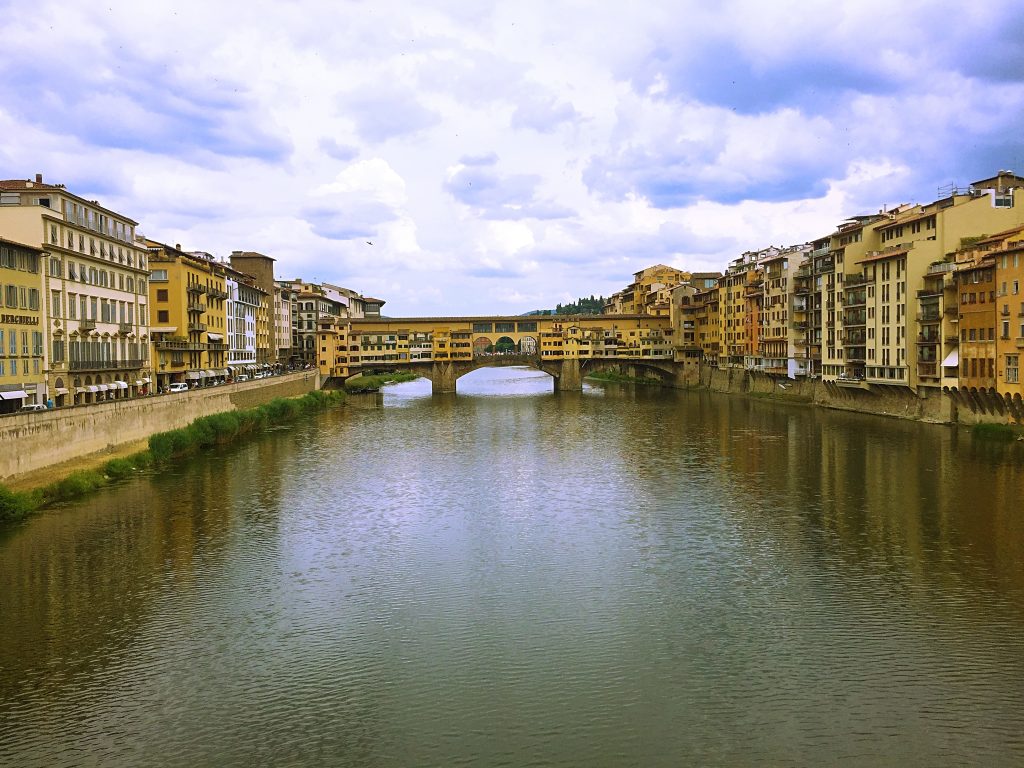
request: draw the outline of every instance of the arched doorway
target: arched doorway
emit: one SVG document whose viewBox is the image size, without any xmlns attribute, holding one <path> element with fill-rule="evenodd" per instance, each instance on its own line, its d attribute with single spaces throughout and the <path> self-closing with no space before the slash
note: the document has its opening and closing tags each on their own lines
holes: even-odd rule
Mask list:
<svg viewBox="0 0 1024 768">
<path fill-rule="evenodd" d="M 498 354 L 514 354 L 517 350 L 517 345 L 509 336 L 501 336 L 494 345 L 494 352 Z"/>
<path fill-rule="evenodd" d="M 519 343 L 519 353 L 525 355 L 535 355 L 538 351 L 538 343 L 536 338 L 531 336 L 524 336 Z"/>
<path fill-rule="evenodd" d="M 54 389 L 52 397 L 55 407 L 63 407 L 66 403 L 66 398 L 68 391 L 62 378 L 58 377 L 54 383 Z"/>
<path fill-rule="evenodd" d="M 489 337 L 481 336 L 474 339 L 473 346 L 473 353 L 474 357 L 479 357 L 492 354 L 494 350 L 492 341 Z"/>
</svg>

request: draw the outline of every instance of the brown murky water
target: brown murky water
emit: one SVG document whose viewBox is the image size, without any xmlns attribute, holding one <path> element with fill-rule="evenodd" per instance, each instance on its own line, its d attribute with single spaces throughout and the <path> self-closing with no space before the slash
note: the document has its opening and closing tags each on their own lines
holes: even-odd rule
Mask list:
<svg viewBox="0 0 1024 768">
<path fill-rule="evenodd" d="M 351 766 L 1004 765 L 1024 765 L 1024 445 L 978 444 L 965 431 L 725 397 L 609 386 L 556 396 L 546 375 L 499 368 L 462 379 L 457 397 L 431 397 L 426 382 L 398 385 L 382 396 L 189 462 L 171 472 L 141 476 L 72 507 L 53 510 L 0 534 L 0 766 L 180 766 L 337 765 Z"/>
</svg>

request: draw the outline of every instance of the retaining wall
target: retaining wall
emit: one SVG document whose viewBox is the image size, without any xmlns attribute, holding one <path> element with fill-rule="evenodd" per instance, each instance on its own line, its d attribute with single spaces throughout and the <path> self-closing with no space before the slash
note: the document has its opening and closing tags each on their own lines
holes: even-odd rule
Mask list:
<svg viewBox="0 0 1024 768">
<path fill-rule="evenodd" d="M 251 408 L 276 398 L 300 396 L 319 387 L 319 373 L 311 370 L 271 378 L 195 390 L 38 412 L 10 415 L 0 419 L 0 483 L 21 475 L 84 456 L 144 440 L 155 433 L 183 427 L 199 417 L 232 410 Z"/>
</svg>

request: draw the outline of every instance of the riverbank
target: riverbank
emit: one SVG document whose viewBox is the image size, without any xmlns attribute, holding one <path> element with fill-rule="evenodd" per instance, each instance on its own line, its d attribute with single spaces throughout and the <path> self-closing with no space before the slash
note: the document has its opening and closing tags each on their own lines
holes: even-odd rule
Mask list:
<svg viewBox="0 0 1024 768">
<path fill-rule="evenodd" d="M 253 408 L 225 412 L 199 417 L 183 428 L 152 434 L 146 442 L 130 446 L 126 443 L 115 456 L 95 454 L 80 461 L 68 462 L 47 469 L 44 484 L 42 473 L 33 473 L 19 480 L 16 488 L 0 484 L 0 523 L 15 522 L 56 503 L 77 499 L 130 475 L 137 470 L 160 466 L 217 445 L 224 445 L 254 433 L 265 427 L 290 422 L 304 415 L 324 410 L 344 401 L 345 393 L 339 391 L 327 392 L 316 391 L 294 398 L 278 398 Z"/>
<path fill-rule="evenodd" d="M 413 381 L 419 378 L 419 374 L 398 372 L 385 372 L 387 373 L 362 375 L 348 379 L 344 383 L 344 391 L 354 394 L 379 392 L 382 387 L 387 384 Z"/>
</svg>

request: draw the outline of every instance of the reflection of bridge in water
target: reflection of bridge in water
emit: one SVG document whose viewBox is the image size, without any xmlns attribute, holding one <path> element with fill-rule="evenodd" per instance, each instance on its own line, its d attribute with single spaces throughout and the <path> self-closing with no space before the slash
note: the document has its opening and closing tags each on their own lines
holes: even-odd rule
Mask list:
<svg viewBox="0 0 1024 768">
<path fill-rule="evenodd" d="M 598 370 L 614 370 L 636 375 L 652 375 L 669 381 L 677 376 L 670 318 L 641 315 L 612 315 L 604 316 L 546 316 L 327 320 L 320 325 L 321 348 L 320 355 L 321 370 L 330 378 L 343 379 L 371 370 L 405 370 L 430 379 L 435 393 L 455 391 L 457 378 L 482 367 L 527 366 L 546 372 L 554 378 L 556 391 L 581 390 L 584 375 Z"/>
</svg>

